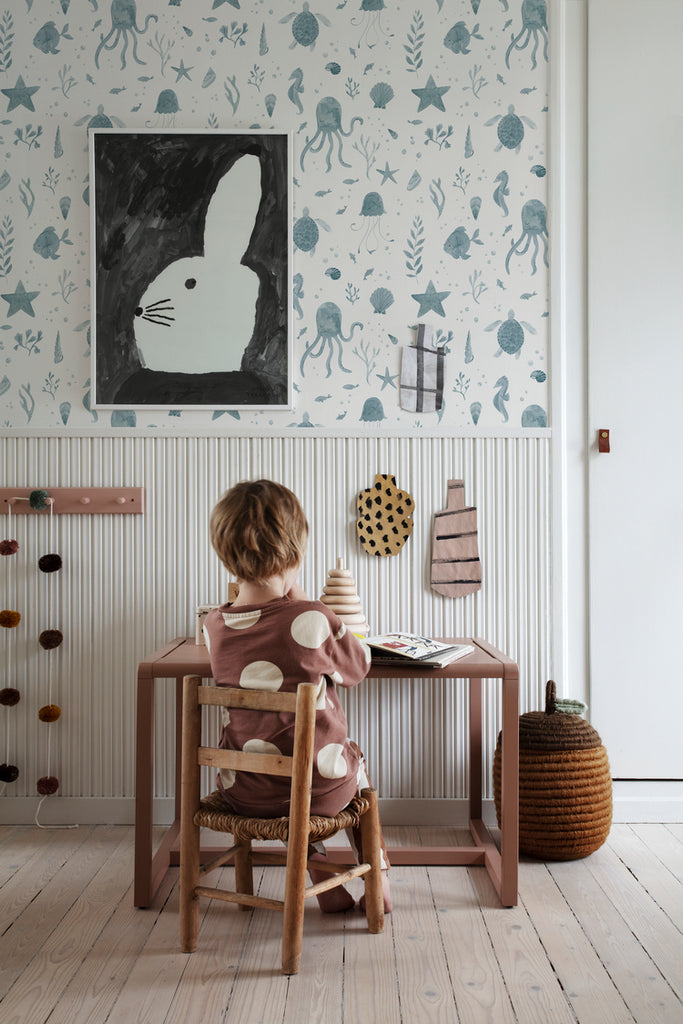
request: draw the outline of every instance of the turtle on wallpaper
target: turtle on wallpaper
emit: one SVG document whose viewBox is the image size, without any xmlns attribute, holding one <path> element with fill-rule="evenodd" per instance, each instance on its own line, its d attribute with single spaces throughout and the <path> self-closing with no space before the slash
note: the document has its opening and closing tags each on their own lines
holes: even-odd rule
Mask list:
<svg viewBox="0 0 683 1024">
<path fill-rule="evenodd" d="M 286 144 L 279 150 L 276 136 L 242 135 L 211 137 L 178 133 L 138 134 L 134 149 L 125 145 L 131 136 L 103 132 L 96 172 L 98 188 L 97 229 L 98 270 L 96 367 L 99 404 L 165 406 L 286 406 L 288 387 L 287 332 L 287 213 Z M 118 135 L 119 148 L 110 143 Z"/>
</svg>

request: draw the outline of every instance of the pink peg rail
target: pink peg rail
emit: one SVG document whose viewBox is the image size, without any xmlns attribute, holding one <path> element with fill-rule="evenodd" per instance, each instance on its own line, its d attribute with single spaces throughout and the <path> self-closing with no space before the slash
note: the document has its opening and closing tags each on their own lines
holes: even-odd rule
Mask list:
<svg viewBox="0 0 683 1024">
<path fill-rule="evenodd" d="M 14 488 L 0 488 L 0 513 L 25 514 L 50 515 L 50 498 L 52 502 L 52 511 L 56 514 L 140 514 L 144 512 L 144 488 L 138 487 L 37 487 L 33 488 L 18 487 Z M 33 490 L 45 490 L 49 495 L 47 507 L 41 510 L 31 508 L 28 499 Z"/>
</svg>

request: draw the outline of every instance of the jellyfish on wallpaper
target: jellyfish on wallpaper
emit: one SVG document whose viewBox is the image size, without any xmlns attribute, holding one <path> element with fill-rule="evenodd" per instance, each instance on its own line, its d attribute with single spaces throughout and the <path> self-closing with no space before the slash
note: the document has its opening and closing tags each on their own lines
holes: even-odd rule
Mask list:
<svg viewBox="0 0 683 1024">
<path fill-rule="evenodd" d="M 510 259 L 513 254 L 525 255 L 533 242 L 533 250 L 531 262 L 532 274 L 536 273 L 536 260 L 540 247 L 539 242 L 543 243 L 543 257 L 545 265 L 548 266 L 548 235 L 546 221 L 546 206 L 539 200 L 529 200 L 522 208 L 521 214 L 522 226 L 522 233 L 519 239 L 513 242 L 505 261 L 506 273 L 510 273 L 509 265 Z M 518 248 L 525 242 L 524 248 Z"/>
<path fill-rule="evenodd" d="M 360 417 L 361 422 L 380 422 L 386 418 L 382 402 L 378 397 L 370 397 L 365 402 Z"/>
<path fill-rule="evenodd" d="M 545 410 L 537 404 L 533 404 L 526 407 L 522 414 L 521 423 L 522 427 L 529 428 L 543 428 L 547 427 L 547 416 Z"/>
<path fill-rule="evenodd" d="M 365 195 L 360 213 L 361 217 L 365 219 L 365 224 L 351 225 L 353 230 L 359 230 L 364 229 L 364 233 L 358 245 L 358 252 L 360 252 L 361 246 L 365 245 L 369 254 L 376 251 L 380 241 L 390 241 L 382 234 L 381 220 L 385 213 L 384 205 L 380 194 L 376 192 L 370 192 Z M 374 248 L 370 248 L 371 241 L 375 243 Z"/>
<path fill-rule="evenodd" d="M 540 41 L 543 41 L 543 51 L 544 59 L 548 62 L 548 32 L 546 0 L 523 0 L 521 9 L 522 27 L 517 35 L 513 35 L 505 57 L 506 67 L 510 68 L 509 58 L 513 49 L 521 50 L 526 48 L 533 38 L 533 48 L 531 56 L 531 67 L 536 69 L 536 55 Z"/>
<path fill-rule="evenodd" d="M 316 153 L 320 151 L 327 141 L 326 165 L 328 173 L 331 169 L 331 158 L 336 140 L 338 147 L 338 158 L 341 165 L 348 168 L 352 165 L 345 162 L 342 155 L 342 139 L 351 135 L 355 122 L 363 124 L 363 119 L 357 116 L 352 118 L 347 132 L 343 131 L 341 123 L 342 112 L 340 103 L 334 97 L 325 97 L 317 103 L 316 112 L 317 130 L 312 138 L 307 140 L 300 158 L 300 167 L 304 171 L 304 158 L 309 151 Z"/>
<path fill-rule="evenodd" d="M 351 325 L 349 337 L 345 337 L 342 332 L 342 320 L 341 311 L 338 305 L 332 302 L 325 302 L 318 309 L 316 315 L 317 336 L 306 348 L 300 362 L 300 371 L 303 378 L 305 361 L 308 357 L 319 358 L 327 351 L 326 372 L 327 377 L 331 376 L 331 362 L 334 354 L 336 344 L 338 366 L 345 373 L 352 372 L 342 364 L 342 342 L 350 341 L 356 327 L 363 329 L 363 323 L 355 322 Z"/>
<path fill-rule="evenodd" d="M 171 89 L 166 89 L 161 91 L 158 97 L 154 113 L 158 115 L 155 122 L 146 122 L 146 127 L 174 127 L 175 123 L 175 114 L 181 110 L 175 91 Z"/>
<path fill-rule="evenodd" d="M 359 46 L 366 39 L 368 46 L 375 46 L 380 36 L 387 36 L 382 26 L 381 21 L 382 12 L 385 8 L 384 0 L 362 0 L 360 10 L 362 17 L 351 19 L 351 24 L 355 26 L 361 26 L 362 30 L 358 43 Z"/>
<path fill-rule="evenodd" d="M 112 0 L 110 11 L 112 24 L 110 30 L 106 36 L 100 35 L 100 42 L 95 53 L 95 65 L 99 70 L 99 57 L 102 49 L 114 50 L 122 38 L 123 46 L 121 54 L 121 68 L 125 70 L 126 64 L 125 59 L 130 37 L 133 48 L 133 59 L 139 64 L 146 64 L 137 56 L 137 42 L 136 35 L 141 35 L 146 32 L 151 21 L 158 22 L 158 16 L 153 14 L 147 15 L 143 27 L 138 27 L 136 21 L 137 14 L 135 0 Z M 114 36 L 113 42 L 108 46 L 111 37 Z"/>
</svg>

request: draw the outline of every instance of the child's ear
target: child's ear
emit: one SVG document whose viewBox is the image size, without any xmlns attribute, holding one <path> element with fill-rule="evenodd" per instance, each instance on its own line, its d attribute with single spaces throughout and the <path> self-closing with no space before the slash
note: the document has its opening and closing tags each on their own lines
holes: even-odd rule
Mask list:
<svg viewBox="0 0 683 1024">
<path fill-rule="evenodd" d="M 225 253 L 227 235 L 230 240 L 230 250 L 243 252 L 247 249 L 261 200 L 261 177 L 260 160 L 256 155 L 246 154 L 236 160 L 228 172 L 221 178 L 211 199 L 206 216 L 204 239 L 204 256 L 210 259 L 214 253 Z"/>
</svg>

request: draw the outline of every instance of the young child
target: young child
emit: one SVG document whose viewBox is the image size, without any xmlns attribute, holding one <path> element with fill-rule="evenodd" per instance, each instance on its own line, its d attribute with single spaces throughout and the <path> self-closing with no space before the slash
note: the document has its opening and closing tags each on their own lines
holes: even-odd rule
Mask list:
<svg viewBox="0 0 683 1024">
<path fill-rule="evenodd" d="M 211 542 L 225 568 L 237 578 L 240 590 L 235 601 L 209 613 L 203 626 L 216 684 L 257 689 L 295 691 L 300 682 L 311 682 L 318 686 L 311 813 L 332 817 L 345 807 L 358 790 L 369 786 L 363 755 L 347 736 L 347 723 L 335 686 L 354 686 L 366 676 L 370 651 L 325 604 L 310 600 L 296 581 L 307 544 L 308 524 L 298 499 L 288 488 L 268 480 L 239 482 L 220 499 L 211 514 Z M 293 717 L 233 708 L 225 713 L 219 746 L 226 748 L 291 755 L 293 747 Z M 217 783 L 228 805 L 237 813 L 265 817 L 288 814 L 290 780 L 221 770 Z M 354 904 L 353 897 L 342 886 L 318 895 L 319 904 L 324 912 L 348 911 Z M 391 911 L 386 855 L 383 851 L 383 879 L 385 912 Z M 328 877 L 324 872 L 308 869 L 314 884 Z M 313 859 L 325 859 L 322 847 Z"/>
</svg>

